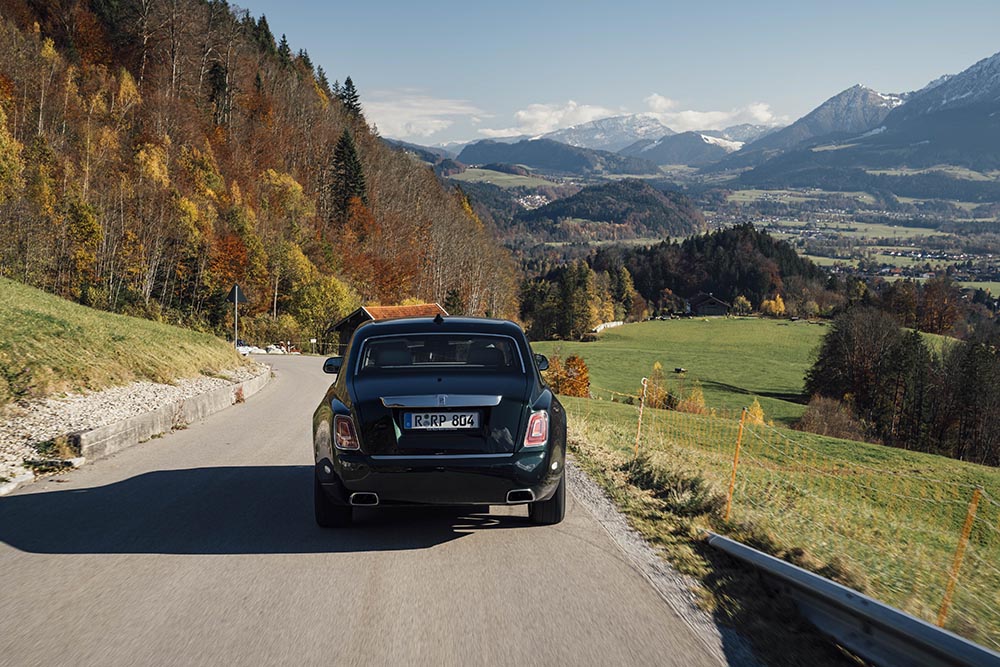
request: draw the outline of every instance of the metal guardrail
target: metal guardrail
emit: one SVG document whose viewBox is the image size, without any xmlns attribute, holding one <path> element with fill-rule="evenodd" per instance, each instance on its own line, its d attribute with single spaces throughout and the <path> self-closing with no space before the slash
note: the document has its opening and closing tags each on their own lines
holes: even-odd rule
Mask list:
<svg viewBox="0 0 1000 667">
<path fill-rule="evenodd" d="M 774 581 L 793 598 L 802 614 L 821 631 L 855 654 L 877 665 L 928 667 L 945 666 L 1000 667 L 1000 654 L 873 599 L 842 585 L 715 533 L 709 533 L 708 544 L 752 565 Z"/>
</svg>

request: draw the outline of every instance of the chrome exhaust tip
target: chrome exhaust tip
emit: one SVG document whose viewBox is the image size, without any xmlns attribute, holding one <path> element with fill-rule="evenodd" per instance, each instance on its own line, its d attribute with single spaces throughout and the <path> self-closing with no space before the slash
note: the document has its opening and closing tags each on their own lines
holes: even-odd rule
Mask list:
<svg viewBox="0 0 1000 667">
<path fill-rule="evenodd" d="M 375 506 L 379 504 L 379 499 L 376 493 L 368 492 L 356 492 L 351 494 L 349 501 L 352 506 Z"/>
<path fill-rule="evenodd" d="M 506 500 L 507 504 L 512 504 L 534 502 L 535 498 L 534 492 L 530 489 L 519 489 L 515 490 L 512 490 L 507 493 Z"/>
</svg>

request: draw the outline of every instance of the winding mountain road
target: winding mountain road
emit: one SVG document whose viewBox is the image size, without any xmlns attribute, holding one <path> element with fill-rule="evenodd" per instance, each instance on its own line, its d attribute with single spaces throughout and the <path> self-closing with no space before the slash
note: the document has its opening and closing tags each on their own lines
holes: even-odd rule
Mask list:
<svg viewBox="0 0 1000 667">
<path fill-rule="evenodd" d="M 73 471 L 28 486 L 0 500 L 0 665 L 414 664 L 596 664 L 719 665 L 719 661 L 633 566 L 586 507 L 570 497 L 566 521 L 550 528 L 530 525 L 524 508 L 401 510 L 361 510 L 355 527 L 341 531 L 319 530 L 312 518 L 310 414 L 329 382 L 317 358 L 269 357 L 277 376 L 257 395 L 202 422 Z"/>
</svg>

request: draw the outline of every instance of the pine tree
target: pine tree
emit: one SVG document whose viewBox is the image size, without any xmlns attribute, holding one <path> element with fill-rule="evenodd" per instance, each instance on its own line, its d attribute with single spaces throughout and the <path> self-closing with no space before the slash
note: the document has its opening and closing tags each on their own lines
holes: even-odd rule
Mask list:
<svg viewBox="0 0 1000 667">
<path fill-rule="evenodd" d="M 444 308 L 451 316 L 459 316 L 464 314 L 464 304 L 460 290 L 457 288 L 452 288 L 447 292 L 444 304 Z"/>
<path fill-rule="evenodd" d="M 362 109 L 358 93 L 350 76 L 348 76 L 345 81 L 340 91 L 339 97 L 345 108 L 353 115 L 361 115 Z"/>
<path fill-rule="evenodd" d="M 276 52 L 275 40 L 265 16 L 261 15 L 254 31 L 254 39 L 263 53 L 272 54 Z"/>
<path fill-rule="evenodd" d="M 335 148 L 332 164 L 332 181 L 330 187 L 331 211 L 334 222 L 343 222 L 346 218 L 352 198 L 358 198 L 367 205 L 367 192 L 362 166 L 357 154 L 354 142 L 349 130 L 345 129 Z"/>
<path fill-rule="evenodd" d="M 321 90 L 330 96 L 332 92 L 331 87 L 325 72 L 322 66 L 316 66 L 316 80 Z"/>
<path fill-rule="evenodd" d="M 282 64 L 287 65 L 291 63 L 291 50 L 287 40 L 286 35 L 282 34 L 277 51 Z"/>
</svg>

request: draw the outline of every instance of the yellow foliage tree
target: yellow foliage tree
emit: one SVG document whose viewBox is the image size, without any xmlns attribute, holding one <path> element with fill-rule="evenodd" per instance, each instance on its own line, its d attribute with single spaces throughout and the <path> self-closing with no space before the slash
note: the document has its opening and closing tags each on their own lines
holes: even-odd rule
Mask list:
<svg viewBox="0 0 1000 667">
<path fill-rule="evenodd" d="M 757 425 L 763 425 L 765 422 L 765 417 L 764 412 L 757 398 L 755 397 L 753 402 L 747 411 L 746 419 L 746 423 Z"/>
<path fill-rule="evenodd" d="M 783 317 L 786 313 L 786 309 L 784 301 L 780 294 L 776 294 L 773 299 L 766 299 L 762 302 L 760 310 L 763 315 L 771 317 Z"/>
<path fill-rule="evenodd" d="M 678 401 L 677 397 L 668 390 L 661 362 L 654 362 L 652 371 L 648 379 L 645 394 L 645 404 L 651 408 L 664 409 L 673 409 L 677 407 Z M 643 392 L 640 386 L 640 395 Z"/>
<path fill-rule="evenodd" d="M 678 402 L 677 409 L 679 411 L 696 414 L 707 414 L 708 411 L 706 405 L 703 390 L 700 382 L 695 381 L 689 394 L 684 398 Z"/>
<path fill-rule="evenodd" d="M 3 204 L 6 200 L 15 196 L 23 186 L 22 172 L 24 168 L 24 164 L 21 158 L 22 146 L 9 132 L 7 128 L 7 117 L 1 105 L 0 108 L 0 204 Z"/>
<path fill-rule="evenodd" d="M 549 368 L 542 374 L 552 391 L 560 395 L 586 398 L 590 396 L 589 370 L 584 360 L 576 355 L 571 355 L 565 359 L 565 364 L 557 353 L 549 359 Z"/>
</svg>

